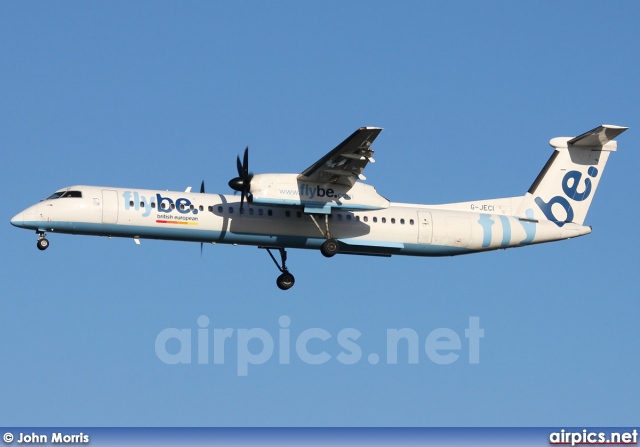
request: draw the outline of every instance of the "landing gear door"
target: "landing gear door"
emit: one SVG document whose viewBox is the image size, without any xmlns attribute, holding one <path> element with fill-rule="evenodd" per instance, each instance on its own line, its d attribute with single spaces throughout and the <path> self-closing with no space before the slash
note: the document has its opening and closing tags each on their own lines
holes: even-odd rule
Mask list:
<svg viewBox="0 0 640 447">
<path fill-rule="evenodd" d="M 113 224 L 117 223 L 118 217 L 118 195 L 117 191 L 113 190 L 102 190 L 102 222 L 106 224 Z"/>
<path fill-rule="evenodd" d="M 427 211 L 418 211 L 418 243 L 427 244 L 432 244 L 433 227 L 433 223 L 431 213 Z"/>
</svg>

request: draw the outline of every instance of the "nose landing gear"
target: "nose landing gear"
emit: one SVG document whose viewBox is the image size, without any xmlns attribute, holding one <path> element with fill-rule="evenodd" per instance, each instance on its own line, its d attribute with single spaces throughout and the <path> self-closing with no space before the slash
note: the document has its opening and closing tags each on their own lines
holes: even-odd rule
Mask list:
<svg viewBox="0 0 640 447">
<path fill-rule="evenodd" d="M 43 232 L 36 232 L 39 234 L 39 238 L 37 242 L 37 248 L 42 251 L 46 250 L 47 249 L 49 245 L 49 241 L 45 238 L 45 233 Z"/>
<path fill-rule="evenodd" d="M 295 282 L 295 280 L 294 276 L 287 271 L 285 271 L 277 278 L 276 282 L 278 287 L 282 290 L 287 290 L 293 286 Z"/>
<path fill-rule="evenodd" d="M 285 248 L 280 247 L 266 247 L 262 246 L 258 248 L 266 249 L 275 264 L 282 274 L 278 276 L 276 282 L 277 286 L 282 290 L 287 290 L 291 288 L 295 283 L 295 279 L 293 275 L 287 270 L 286 264 L 287 254 Z M 279 251 L 281 259 L 281 263 L 278 263 L 271 251 L 271 249 L 275 249 L 277 248 Z"/>
</svg>

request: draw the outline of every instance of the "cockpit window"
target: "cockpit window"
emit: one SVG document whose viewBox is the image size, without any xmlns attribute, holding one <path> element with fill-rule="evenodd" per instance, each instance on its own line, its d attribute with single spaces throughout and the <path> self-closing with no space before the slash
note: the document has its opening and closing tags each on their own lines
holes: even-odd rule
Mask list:
<svg viewBox="0 0 640 447">
<path fill-rule="evenodd" d="M 45 199 L 45 200 L 49 200 L 61 198 L 79 198 L 83 197 L 81 191 L 74 191 L 71 190 L 67 191 L 60 191 L 56 192 Z"/>
<path fill-rule="evenodd" d="M 66 191 L 59 191 L 54 193 L 45 199 L 46 200 L 56 199 L 61 197 L 65 192 Z"/>
</svg>

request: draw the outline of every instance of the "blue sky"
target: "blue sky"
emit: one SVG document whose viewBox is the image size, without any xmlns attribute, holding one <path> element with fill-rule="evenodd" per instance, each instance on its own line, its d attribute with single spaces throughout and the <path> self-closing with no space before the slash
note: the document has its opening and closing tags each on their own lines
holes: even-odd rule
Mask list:
<svg viewBox="0 0 640 447">
<path fill-rule="evenodd" d="M 530 426 L 634 425 L 640 409 L 637 375 L 640 366 L 637 243 L 633 228 L 639 217 L 634 185 L 640 163 L 637 114 L 640 42 L 638 2 L 287 2 L 9 2 L 0 4 L 0 140 L 4 199 L 0 265 L 3 289 L 0 317 L 0 421 L 3 425 L 132 426 Z M 385 127 L 374 145 L 377 163 L 366 168 L 367 181 L 392 202 L 437 203 L 522 195 L 550 156 L 549 138 L 579 134 L 603 123 L 629 126 L 609 164 L 586 221 L 594 230 L 588 237 L 553 244 L 446 259 L 337 256 L 327 260 L 315 251 L 289 251 L 289 267 L 296 276 L 296 286 L 285 294 L 275 287 L 277 271 L 266 253 L 253 247 L 207 246 L 201 258 L 198 244 L 83 237 L 52 234 L 47 252 L 35 249 L 36 235 L 10 226 L 10 217 L 61 187 L 77 184 L 181 190 L 205 180 L 209 192 L 228 193 L 236 156 L 249 144 L 253 172 L 301 172 L 360 126 Z M 432 362 L 421 347 L 418 364 L 409 364 L 403 350 L 396 365 L 368 363 L 369 353 L 385 354 L 387 329 L 413 329 L 423 344 L 432 331 L 444 327 L 461 336 L 460 358 L 448 366 Z M 282 316 L 290 318 L 291 364 L 280 364 L 277 350 L 265 364 L 250 366 L 247 377 L 237 376 L 238 332 L 261 327 L 278 343 Z M 201 315 L 210 319 L 207 329 L 234 328 L 223 364 L 197 364 L 196 336 Z M 167 365 L 160 360 L 154 347 L 157 336 L 167 328 L 188 329 L 193 333 L 192 364 Z M 310 366 L 295 355 L 295 338 L 309 328 L 322 328 L 332 339 L 310 343 L 310 350 L 329 353 L 331 361 Z M 346 327 L 359 331 L 362 359 L 352 366 L 339 363 L 337 335 Z M 466 332 L 470 317 L 478 317 L 484 331 L 478 364 L 469 364 Z"/>
</svg>

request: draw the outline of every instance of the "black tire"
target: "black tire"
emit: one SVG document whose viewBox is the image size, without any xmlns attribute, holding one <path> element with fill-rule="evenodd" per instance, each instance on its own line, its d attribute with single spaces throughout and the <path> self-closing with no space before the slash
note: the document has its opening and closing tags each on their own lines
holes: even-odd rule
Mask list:
<svg viewBox="0 0 640 447">
<path fill-rule="evenodd" d="M 287 290 L 294 286 L 295 280 L 294 276 L 288 272 L 283 272 L 277 279 L 277 286 L 282 290 Z"/>
<path fill-rule="evenodd" d="M 321 253 L 326 257 L 332 257 L 339 252 L 339 247 L 338 242 L 334 239 L 328 239 L 322 244 L 321 249 Z"/>
<path fill-rule="evenodd" d="M 49 241 L 45 238 L 44 238 L 37 240 L 37 248 L 42 251 L 47 249 L 49 245 Z"/>
</svg>

